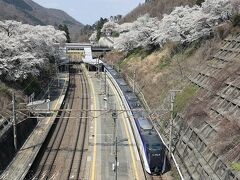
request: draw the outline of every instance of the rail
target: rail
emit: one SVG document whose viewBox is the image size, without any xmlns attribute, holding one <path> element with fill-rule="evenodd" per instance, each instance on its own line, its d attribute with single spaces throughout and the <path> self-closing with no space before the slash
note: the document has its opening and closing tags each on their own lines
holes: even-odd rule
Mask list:
<svg viewBox="0 0 240 180">
<path fill-rule="evenodd" d="M 43 155 L 39 155 L 36 162 L 33 166 L 27 178 L 30 179 L 34 178 L 40 179 L 45 178 L 50 179 L 60 177 L 68 179 L 74 178 L 79 179 L 81 167 L 83 167 L 85 158 L 84 149 L 87 145 L 85 142 L 88 124 L 86 119 L 89 112 L 83 111 L 72 111 L 69 113 L 59 110 L 60 117 L 56 119 L 55 124 L 51 130 L 45 143 L 42 149 Z M 79 107 L 82 109 L 88 109 L 89 105 L 89 100 L 88 87 L 86 78 L 82 72 L 78 73 L 75 71 L 81 69 L 74 69 L 73 73 L 71 73 L 70 80 L 70 85 L 68 94 L 66 95 L 66 99 L 64 103 L 64 109 L 69 108 Z M 61 166 L 64 160 L 64 170 L 66 173 L 61 174 Z M 65 157 L 62 160 L 63 153 Z M 77 98 L 81 96 L 83 98 Z M 69 147 L 66 149 L 64 148 Z"/>
<path fill-rule="evenodd" d="M 52 120 L 56 118 L 57 114 L 58 113 L 54 113 L 54 114 L 51 118 L 47 118 L 49 119 L 48 123 L 45 123 L 45 121 L 40 121 L 32 133 L 27 139 L 18 153 L 14 158 L 7 168 L 5 170 L 0 176 L 0 179 L 8 179 L 15 180 L 13 179 L 19 180 L 24 179 L 27 174 L 41 147 L 43 142 L 46 138 L 48 133 L 50 130 L 53 123 L 53 121 Z M 58 100 L 56 104 L 56 109 L 58 109 L 58 106 L 61 106 L 66 93 L 68 89 L 68 84 L 69 76 L 67 76 L 68 81 L 65 78 L 65 82 L 62 88 L 62 90 L 58 98 Z"/>
</svg>

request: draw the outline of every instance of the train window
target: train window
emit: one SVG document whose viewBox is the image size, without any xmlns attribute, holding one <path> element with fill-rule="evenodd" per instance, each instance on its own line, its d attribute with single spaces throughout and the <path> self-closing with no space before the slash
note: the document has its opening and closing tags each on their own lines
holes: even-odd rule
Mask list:
<svg viewBox="0 0 240 180">
<path fill-rule="evenodd" d="M 151 147 L 151 149 L 156 150 L 157 150 L 161 149 L 161 145 L 159 144 L 152 144 Z"/>
</svg>

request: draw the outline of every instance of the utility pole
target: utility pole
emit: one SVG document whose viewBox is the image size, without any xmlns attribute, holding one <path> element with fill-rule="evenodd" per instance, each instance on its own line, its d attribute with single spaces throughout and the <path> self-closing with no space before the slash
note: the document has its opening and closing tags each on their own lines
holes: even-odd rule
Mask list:
<svg viewBox="0 0 240 180">
<path fill-rule="evenodd" d="M 109 99 L 110 94 L 109 90 L 110 92 L 109 88 L 109 84 L 107 87 L 107 98 Z"/>
<path fill-rule="evenodd" d="M 49 84 L 51 83 L 48 83 L 48 93 L 47 106 L 49 112 L 50 110 L 50 85 Z"/>
<path fill-rule="evenodd" d="M 97 68 L 98 66 L 98 70 L 97 73 L 99 77 L 100 69 L 100 65 L 99 64 L 100 58 L 99 56 L 98 61 L 97 66 L 98 64 Z"/>
<path fill-rule="evenodd" d="M 116 122 L 117 118 L 117 113 L 115 108 L 112 113 L 112 115 L 114 122 L 114 130 L 113 134 L 114 132 L 113 137 L 115 138 L 113 138 L 115 141 L 116 137 L 116 133 L 117 127 L 115 126 L 117 126 Z"/>
<path fill-rule="evenodd" d="M 118 170 L 118 156 L 117 152 L 118 153 L 117 151 L 118 147 L 118 143 L 125 142 L 123 141 L 128 141 L 128 139 L 124 138 L 126 139 L 122 139 L 118 140 L 117 135 L 117 119 L 118 115 L 116 110 L 116 106 L 115 104 L 115 108 L 112 112 L 112 117 L 114 121 L 114 136 L 113 136 L 115 148 L 115 162 L 114 169 L 113 169 L 115 172 L 115 180 L 117 180 Z"/>
<path fill-rule="evenodd" d="M 14 147 L 16 152 L 17 150 L 17 130 L 16 115 L 16 103 L 15 98 L 15 94 L 13 91 L 12 100 L 13 108 L 12 106 L 13 110 L 12 108 L 13 114 L 13 130 L 14 142 Z"/>
<path fill-rule="evenodd" d="M 133 79 L 133 93 L 135 93 L 135 88 L 136 84 L 135 86 L 136 76 L 136 69 L 134 70 Z"/>
<path fill-rule="evenodd" d="M 115 138 L 115 180 L 117 180 L 117 174 L 118 166 L 117 168 L 118 163 L 117 152 L 117 143 L 118 145 L 117 139 L 117 135 Z"/>
<path fill-rule="evenodd" d="M 113 141 L 115 145 L 115 164 L 114 168 L 115 174 L 115 180 L 117 180 L 117 137 L 116 133 L 117 127 L 116 128 L 117 124 L 116 125 L 117 121 L 116 123 L 117 117 L 117 113 L 115 108 L 112 113 L 112 115 L 114 122 L 114 132 L 112 133 L 114 133 L 113 137 L 114 141 Z"/>
<path fill-rule="evenodd" d="M 57 85 L 59 88 L 59 72 L 58 67 L 56 59 L 55 61 L 56 72 L 57 80 Z"/>
<path fill-rule="evenodd" d="M 171 107 L 170 111 L 171 113 L 170 124 L 170 128 L 169 132 L 170 130 L 169 137 L 169 157 L 171 157 L 172 149 L 172 132 L 173 124 L 174 114 L 174 110 L 175 96 L 177 92 L 181 92 L 181 90 L 170 90 L 170 96 L 171 94 L 170 99 Z"/>
<path fill-rule="evenodd" d="M 106 96 L 107 90 L 107 83 L 106 70 L 104 68 L 104 83 L 105 81 L 104 88 L 104 93 Z"/>
</svg>

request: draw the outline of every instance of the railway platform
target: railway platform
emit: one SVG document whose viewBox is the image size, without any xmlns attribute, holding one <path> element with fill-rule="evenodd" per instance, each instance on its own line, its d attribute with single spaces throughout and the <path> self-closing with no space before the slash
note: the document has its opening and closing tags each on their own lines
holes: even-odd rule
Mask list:
<svg viewBox="0 0 240 180">
<path fill-rule="evenodd" d="M 98 180 L 109 179 L 116 179 L 114 178 L 125 180 L 125 179 L 134 180 L 141 180 L 146 179 L 143 167 L 142 166 L 138 152 L 137 147 L 131 128 L 128 118 L 120 98 L 115 88 L 108 79 L 107 82 L 107 93 L 104 93 L 104 73 L 100 73 L 100 77 L 97 77 L 95 72 L 87 72 L 90 83 L 91 89 L 95 89 L 92 92 L 92 110 L 97 109 L 102 110 L 93 112 L 93 117 L 95 117 L 91 123 L 90 128 L 89 139 L 90 149 L 87 160 L 87 166 L 86 179 Z M 114 120 L 112 116 L 112 110 L 118 109 L 116 123 L 114 126 Z M 114 141 L 116 135 L 119 141 L 117 149 L 116 148 Z M 115 159 L 117 151 L 117 173 L 115 167 L 116 159 Z M 118 111 L 122 109 L 122 112 Z"/>
<path fill-rule="evenodd" d="M 31 134 L 18 152 L 13 160 L 6 169 L 0 176 L 0 179 L 9 180 L 20 180 L 24 179 L 37 155 L 51 128 L 57 115 L 57 111 L 50 116 L 43 118 L 39 119 L 39 121 L 37 125 Z M 65 74 L 60 74 L 59 81 L 59 82 L 55 79 L 51 85 L 50 89 L 52 89 L 52 95 L 50 103 L 50 109 L 53 110 L 58 110 L 63 102 L 65 95 L 67 91 L 69 80 L 69 74 L 67 73 L 63 73 Z M 42 104 L 40 108 L 46 108 L 46 104 Z"/>
</svg>

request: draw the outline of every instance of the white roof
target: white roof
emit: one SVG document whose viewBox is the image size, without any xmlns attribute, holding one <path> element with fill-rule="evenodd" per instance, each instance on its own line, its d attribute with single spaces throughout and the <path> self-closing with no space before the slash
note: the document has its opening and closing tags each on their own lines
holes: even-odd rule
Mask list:
<svg viewBox="0 0 240 180">
<path fill-rule="evenodd" d="M 104 62 L 99 59 L 89 59 L 83 58 L 83 62 L 89 64 L 95 65 L 99 63 L 100 64 L 104 64 L 102 63 Z"/>
<path fill-rule="evenodd" d="M 30 102 L 28 105 L 27 103 L 27 107 L 36 106 L 43 104 L 47 101 L 45 100 L 38 100 L 40 101 L 36 101 Z"/>
<path fill-rule="evenodd" d="M 84 59 L 83 57 L 83 62 L 86 63 L 94 65 L 98 64 L 102 64 L 103 62 L 99 59 L 93 59 L 92 55 L 92 51 L 91 47 L 84 47 L 85 57 Z"/>
</svg>

